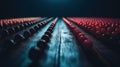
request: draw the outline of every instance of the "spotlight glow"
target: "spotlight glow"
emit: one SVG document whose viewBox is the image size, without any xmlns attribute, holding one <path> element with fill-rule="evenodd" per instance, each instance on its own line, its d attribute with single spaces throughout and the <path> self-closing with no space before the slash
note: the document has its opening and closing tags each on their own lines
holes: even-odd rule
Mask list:
<svg viewBox="0 0 120 67">
<path fill-rule="evenodd" d="M 70 3 L 72 1 L 70 0 L 46 0 L 46 2 L 53 4 L 61 4 Z"/>
</svg>

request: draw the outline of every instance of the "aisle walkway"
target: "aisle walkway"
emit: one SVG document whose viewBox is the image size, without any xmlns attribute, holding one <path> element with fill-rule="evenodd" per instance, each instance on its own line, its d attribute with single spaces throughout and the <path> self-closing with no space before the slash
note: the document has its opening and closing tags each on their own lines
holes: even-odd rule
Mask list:
<svg viewBox="0 0 120 67">
<path fill-rule="evenodd" d="M 74 37 L 70 31 L 67 27 L 65 23 L 64 24 L 63 20 L 60 19 L 57 23 L 57 24 L 53 33 L 53 36 L 51 42 L 49 44 L 50 47 L 48 51 L 47 52 L 47 58 L 42 60 L 41 61 L 41 67 L 91 67 L 91 66 L 85 56 L 81 49 L 79 49 L 77 45 Z"/>
</svg>

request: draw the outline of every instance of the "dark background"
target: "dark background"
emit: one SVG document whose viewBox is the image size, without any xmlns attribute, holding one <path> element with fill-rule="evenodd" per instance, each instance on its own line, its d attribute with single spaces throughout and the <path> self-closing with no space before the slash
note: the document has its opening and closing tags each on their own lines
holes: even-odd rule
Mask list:
<svg viewBox="0 0 120 67">
<path fill-rule="evenodd" d="M 120 2 L 116 0 L 0 0 L 0 18 L 5 18 L 22 17 L 34 17 L 41 16 L 43 17 L 48 16 L 46 17 L 56 16 L 63 17 L 61 16 L 68 17 L 105 17 L 120 18 Z"/>
</svg>

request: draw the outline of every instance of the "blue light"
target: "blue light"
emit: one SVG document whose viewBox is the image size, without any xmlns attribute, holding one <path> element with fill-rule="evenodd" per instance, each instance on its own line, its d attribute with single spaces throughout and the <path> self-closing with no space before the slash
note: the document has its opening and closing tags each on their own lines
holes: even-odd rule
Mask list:
<svg viewBox="0 0 120 67">
<path fill-rule="evenodd" d="M 71 2 L 71 0 L 46 0 L 46 2 L 53 4 L 66 4 Z"/>
<path fill-rule="evenodd" d="M 41 0 L 42 8 L 43 6 L 45 10 L 53 13 L 56 12 L 61 12 L 67 9 L 71 9 L 72 4 L 71 6 L 72 2 L 73 4 L 73 0 L 43 0 L 42 2 Z"/>
</svg>

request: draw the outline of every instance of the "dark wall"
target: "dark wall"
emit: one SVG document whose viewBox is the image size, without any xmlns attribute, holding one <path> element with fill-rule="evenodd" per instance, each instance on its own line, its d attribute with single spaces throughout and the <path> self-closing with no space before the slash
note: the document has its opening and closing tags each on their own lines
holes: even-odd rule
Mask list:
<svg viewBox="0 0 120 67">
<path fill-rule="evenodd" d="M 118 17 L 119 19 L 120 15 L 120 10 L 118 9 L 120 9 L 119 5 L 120 7 L 119 1 L 115 0 L 0 0 L 0 18 L 5 18 L 22 17 L 28 17 L 45 16 L 70 16 L 70 17 L 74 16 L 77 17 L 75 16 L 84 17 Z"/>
</svg>

